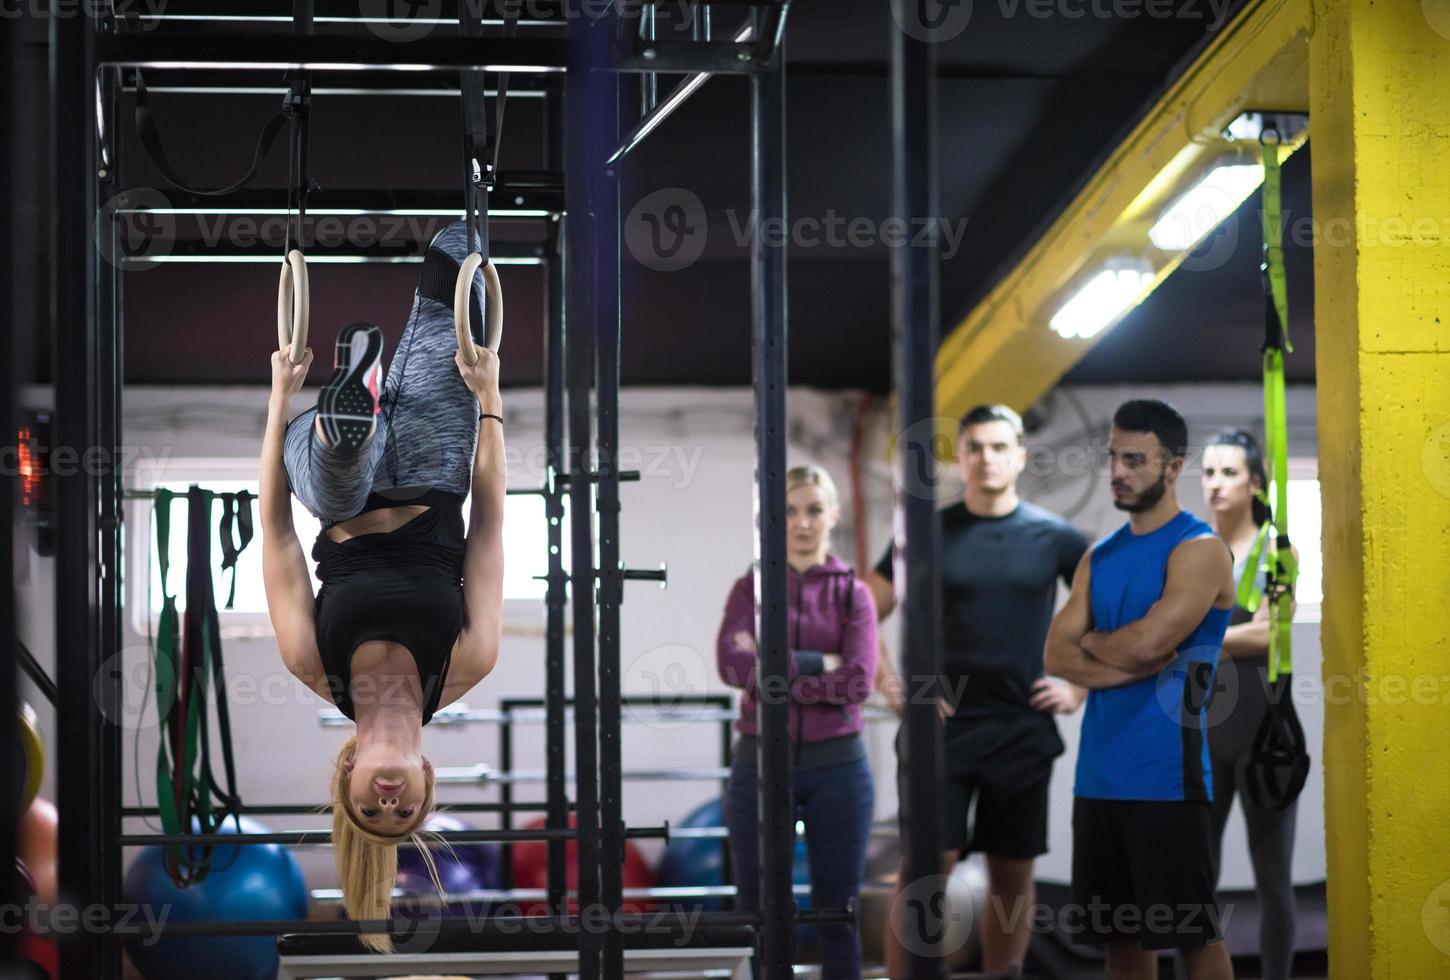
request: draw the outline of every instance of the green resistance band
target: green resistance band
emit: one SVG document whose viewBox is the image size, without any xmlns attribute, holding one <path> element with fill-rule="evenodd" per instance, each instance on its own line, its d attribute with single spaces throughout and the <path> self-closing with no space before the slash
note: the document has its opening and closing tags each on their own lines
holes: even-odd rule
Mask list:
<svg viewBox="0 0 1450 980">
<path fill-rule="evenodd" d="M 226 815 L 216 809 L 212 797 L 213 778 L 207 732 L 206 701 L 212 664 L 216 662 L 215 631 L 209 628 L 214 604 L 202 602 L 202 596 L 188 596 L 188 628 L 183 642 L 180 616 L 168 583 L 171 505 L 176 494 L 160 488 L 155 495 L 158 558 L 163 600 L 154 653 L 157 703 L 162 732 L 157 754 L 156 782 L 159 817 L 165 834 L 215 833 Z M 214 847 L 166 846 L 167 871 L 180 888 L 201 882 L 210 872 Z M 209 534 L 212 493 L 202 490 L 200 503 L 206 510 L 199 523 Z M 187 539 L 199 522 L 192 516 Z"/>
<path fill-rule="evenodd" d="M 164 834 L 183 833 L 183 817 L 188 808 L 189 794 L 188 766 L 172 761 L 186 752 L 185 717 L 177 711 L 178 673 L 179 622 L 175 596 L 171 594 L 168 583 L 171 504 L 175 495 L 167 489 L 157 489 L 154 501 L 158 556 L 163 603 L 153 654 L 158 717 L 162 730 L 157 753 L 156 785 L 158 809 Z M 181 848 L 169 846 L 166 850 L 166 864 L 174 879 L 181 877 L 185 856 Z M 179 777 L 173 781 L 173 771 Z"/>
</svg>

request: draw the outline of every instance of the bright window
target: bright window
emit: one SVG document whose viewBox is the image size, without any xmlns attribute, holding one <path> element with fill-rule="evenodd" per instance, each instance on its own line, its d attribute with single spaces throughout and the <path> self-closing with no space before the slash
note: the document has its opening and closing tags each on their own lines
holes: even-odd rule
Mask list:
<svg viewBox="0 0 1450 980">
<path fill-rule="evenodd" d="M 544 497 L 531 494 L 506 497 L 504 532 L 505 574 L 504 598 L 543 600 L 548 584 L 540 577 L 547 574 L 549 565 L 547 523 Z M 566 496 L 562 521 L 562 565 L 566 573 L 570 570 L 568 501 Z"/>
<path fill-rule="evenodd" d="M 1296 588 L 1297 610 L 1296 617 L 1317 620 L 1322 597 L 1323 563 L 1321 545 L 1321 508 L 1320 487 L 1317 479 L 1300 479 L 1290 478 L 1287 484 L 1290 538 L 1299 555 L 1299 573 Z"/>
<path fill-rule="evenodd" d="M 265 614 L 267 610 L 262 571 L 260 528 L 257 521 L 257 481 L 209 480 L 199 484 L 218 494 L 248 490 L 252 495 L 254 537 L 237 561 L 235 602 L 231 611 L 224 608 L 232 584 L 232 571 L 222 572 L 223 555 L 218 534 L 223 508 L 219 498 L 211 504 L 212 581 L 216 604 L 220 613 Z M 172 595 L 176 596 L 178 611 L 184 610 L 188 561 L 187 544 L 189 506 L 185 497 L 191 483 L 168 483 L 161 485 L 177 494 L 170 507 L 170 539 L 167 584 Z M 163 604 L 155 506 L 143 500 L 141 512 L 144 522 L 135 526 L 145 528 L 150 572 L 150 609 L 153 619 L 158 616 Z M 294 525 L 304 550 L 315 594 L 318 584 L 314 563 L 310 556 L 311 544 L 321 525 L 293 498 Z M 232 540 L 238 540 L 235 526 Z"/>
</svg>

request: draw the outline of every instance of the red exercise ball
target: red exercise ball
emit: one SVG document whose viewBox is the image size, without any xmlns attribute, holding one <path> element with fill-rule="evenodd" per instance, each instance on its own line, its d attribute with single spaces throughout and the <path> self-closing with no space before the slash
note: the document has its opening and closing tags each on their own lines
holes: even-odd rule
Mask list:
<svg viewBox="0 0 1450 980">
<path fill-rule="evenodd" d="M 39 903 L 49 906 L 56 905 L 58 898 L 58 816 L 55 806 L 48 800 L 37 797 L 21 817 L 17 834 L 17 854 L 29 870 L 36 886 L 36 896 Z"/>
<path fill-rule="evenodd" d="M 43 938 L 27 930 L 19 938 L 18 951 L 21 958 L 40 967 L 53 980 L 58 980 L 59 973 L 58 964 L 58 949 L 54 940 Z"/>
<path fill-rule="evenodd" d="M 519 888 L 544 889 L 548 887 L 548 844 L 542 840 L 512 844 L 512 866 L 514 887 Z M 634 843 L 625 840 L 625 859 L 622 871 L 624 889 L 651 887 L 655 884 L 654 873 Z M 566 843 L 566 885 L 569 890 L 577 890 L 577 841 L 571 840 Z M 655 905 L 647 900 L 624 900 L 620 910 L 627 913 L 651 912 Z M 549 913 L 545 902 L 522 903 L 521 915 L 543 915 Z M 537 818 L 524 826 L 530 830 L 542 828 L 545 824 L 544 818 Z M 577 901 L 570 898 L 568 910 L 572 915 L 578 912 Z M 569 827 L 576 827 L 575 814 L 570 814 Z"/>
<path fill-rule="evenodd" d="M 19 938 L 17 951 L 21 958 L 42 968 L 52 980 L 58 980 L 58 950 L 54 940 L 40 937 L 31 931 L 28 919 L 28 910 L 22 909 L 22 931 Z M 35 879 L 22 859 L 16 858 L 15 882 L 20 899 L 26 907 L 36 895 Z"/>
</svg>

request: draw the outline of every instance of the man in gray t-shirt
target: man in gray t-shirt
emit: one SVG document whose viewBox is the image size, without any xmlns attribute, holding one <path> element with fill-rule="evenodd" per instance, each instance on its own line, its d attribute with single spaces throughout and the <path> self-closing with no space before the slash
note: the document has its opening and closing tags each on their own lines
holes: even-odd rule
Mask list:
<svg viewBox="0 0 1450 980">
<path fill-rule="evenodd" d="M 940 795 L 944 874 L 971 850 L 985 852 L 992 887 L 986 908 L 1008 910 L 1006 917 L 989 914 L 982 924 L 984 972 L 1001 974 L 1022 966 L 1029 937 L 1027 917 L 1009 913 L 1034 901 L 1033 870 L 1035 857 L 1047 851 L 1047 804 L 1052 762 L 1064 749 L 1052 715 L 1078 710 L 1085 691 L 1043 675 L 1043 646 L 1055 607 L 1058 581 L 1068 587 L 1088 542 L 1065 520 L 1018 497 L 1015 485 L 1026 459 L 1021 420 L 1009 407 L 993 405 L 973 408 L 960 421 L 956 457 L 966 486 L 962 500 L 940 511 L 943 648 L 942 678 L 946 782 Z M 883 619 L 895 607 L 891 548 L 865 577 Z M 893 929 L 887 933 L 889 975 L 903 975 L 904 960 Z M 908 698 L 924 685 L 907 678 L 900 695 Z M 975 797 L 975 819 L 970 838 L 966 823 Z M 898 766 L 901 786 L 907 776 Z"/>
</svg>

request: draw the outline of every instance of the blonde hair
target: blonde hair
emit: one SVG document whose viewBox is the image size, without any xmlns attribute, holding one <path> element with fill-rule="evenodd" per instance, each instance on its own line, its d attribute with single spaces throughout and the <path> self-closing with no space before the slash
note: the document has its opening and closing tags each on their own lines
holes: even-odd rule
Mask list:
<svg viewBox="0 0 1450 980">
<path fill-rule="evenodd" d="M 443 887 L 425 837 L 419 829 L 434 809 L 435 776 L 430 766 L 424 768 L 425 797 L 412 826 L 397 836 L 382 835 L 363 827 L 353 812 L 350 801 L 348 761 L 356 754 L 356 736 L 345 741 L 336 759 L 332 787 L 332 843 L 345 911 L 353 921 L 388 919 L 391 913 L 391 894 L 396 882 L 398 863 L 397 850 L 400 840 L 410 840 L 419 847 L 432 882 L 441 894 Z M 358 937 L 364 946 L 378 953 L 389 953 L 394 950 L 388 933 L 363 933 Z"/>
<path fill-rule="evenodd" d="M 826 470 L 813 464 L 809 464 L 791 468 L 786 474 L 786 490 L 787 494 L 803 486 L 819 486 L 832 506 L 839 506 L 839 497 L 835 483 Z"/>
</svg>

